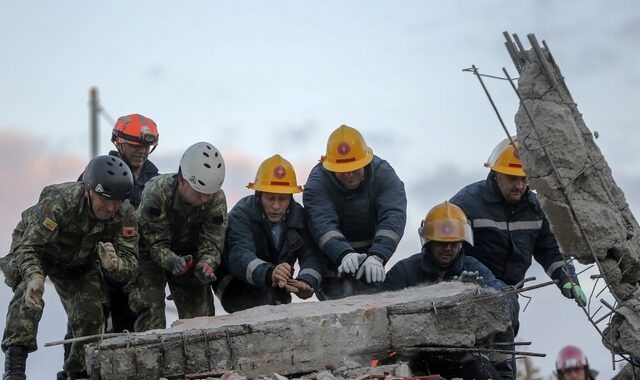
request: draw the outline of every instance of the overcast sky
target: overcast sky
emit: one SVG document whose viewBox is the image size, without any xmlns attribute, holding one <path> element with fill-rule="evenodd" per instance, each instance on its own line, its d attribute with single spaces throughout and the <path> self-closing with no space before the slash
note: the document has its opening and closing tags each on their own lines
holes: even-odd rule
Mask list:
<svg viewBox="0 0 640 380">
<path fill-rule="evenodd" d="M 407 186 L 409 217 L 405 235 L 394 261 L 419 251 L 416 228 L 430 207 L 454 194 L 462 186 L 487 176 L 482 164 L 504 134 L 476 78 L 461 70 L 474 64 L 485 74 L 500 75 L 504 66 L 515 78 L 516 74 L 503 43 L 502 32 L 518 33 L 524 42 L 529 32 L 548 43 L 589 128 L 600 133 L 597 141 L 636 215 L 640 204 L 637 146 L 640 73 L 640 4 L 636 1 L 425 1 L 324 1 L 320 2 L 282 1 L 174 2 L 164 1 L 58 2 L 38 1 L 8 2 L 0 7 L 0 171 L 5 181 L 0 190 L 0 250 L 8 251 L 11 232 L 22 210 L 35 202 L 43 185 L 75 179 L 89 159 L 88 96 L 90 87 L 98 86 L 102 107 L 100 152 L 110 150 L 110 117 L 139 112 L 157 121 L 161 144 L 151 157 L 163 172 L 175 171 L 181 151 L 196 141 L 208 140 L 219 148 L 227 162 L 226 192 L 231 206 L 250 191 L 242 187 L 253 178 L 259 162 L 277 152 L 292 161 L 302 184 L 324 150 L 328 135 L 343 122 L 360 130 L 375 153 L 391 162 Z M 592 364 L 607 378 L 613 374 L 610 357 L 583 313 L 555 289 L 548 288 L 532 292 L 533 302 L 521 316 L 520 340 L 534 342 L 527 350 L 549 354 L 533 362 L 550 376 L 557 351 L 568 343 L 581 344 Z M 32 378 L 50 378 L 61 365 L 61 350 L 41 346 L 64 335 L 65 316 L 50 283 L 45 294 L 48 303 L 39 334 L 40 351 L 29 356 L 28 373 Z M 487 79 L 487 84 L 511 132 L 518 102 L 507 82 Z M 12 294 L 6 286 L 0 290 L 3 308 Z M 547 280 L 537 264 L 531 267 L 539 282 Z M 593 285 L 586 274 L 580 277 L 588 291 Z"/>
</svg>

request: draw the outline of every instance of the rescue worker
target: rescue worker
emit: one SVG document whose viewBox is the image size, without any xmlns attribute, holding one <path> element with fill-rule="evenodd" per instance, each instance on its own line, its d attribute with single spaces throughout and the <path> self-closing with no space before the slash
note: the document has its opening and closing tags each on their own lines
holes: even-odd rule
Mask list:
<svg viewBox="0 0 640 380">
<path fill-rule="evenodd" d="M 166 328 L 165 305 L 165 288 L 168 283 L 180 319 L 214 315 L 213 295 L 210 284 L 216 279 L 214 272 L 220 261 L 227 223 L 226 197 L 221 187 L 225 176 L 225 166 L 221 153 L 209 142 L 198 142 L 187 149 L 182 156 L 177 174 L 164 174 L 155 177 L 148 182 L 143 192 L 138 214 L 143 243 L 140 254 L 140 274 L 130 293 L 129 300 L 130 307 L 138 316 L 135 325 L 135 332 Z"/>
<path fill-rule="evenodd" d="M 556 360 L 556 371 L 558 380 L 595 380 L 598 372 L 590 369 L 587 358 L 579 348 L 575 346 L 569 345 L 561 349 Z"/>
<path fill-rule="evenodd" d="M 249 189 L 255 190 L 255 194 L 244 197 L 230 211 L 222 265 L 230 274 L 223 276 L 217 286 L 217 294 L 224 309 L 229 313 L 261 305 L 289 304 L 292 300 L 291 292 L 302 299 L 309 299 L 318 288 L 321 281 L 323 258 L 311 236 L 304 218 L 303 207 L 293 199 L 293 194 L 302 192 L 302 187 L 297 184 L 296 174 L 290 162 L 277 154 L 263 161 L 256 174 L 255 181 L 248 184 Z M 298 275 L 294 278 L 294 264 L 298 261 L 300 268 Z"/>
<path fill-rule="evenodd" d="M 406 197 L 404 185 L 388 162 L 374 155 L 359 131 L 346 125 L 342 125 L 330 134 L 327 144 L 326 153 L 311 171 L 303 192 L 303 203 L 312 236 L 327 259 L 322 283 L 317 295 L 319 300 L 336 299 L 369 291 L 371 287 L 384 281 L 385 277 L 384 266 L 394 253 L 403 234 L 406 222 Z"/>
<path fill-rule="evenodd" d="M 466 186 L 451 198 L 451 202 L 461 207 L 471 221 L 476 244 L 466 252 L 477 259 L 490 269 L 496 278 L 513 287 L 525 279 L 525 275 L 531 264 L 532 257 L 542 265 L 548 276 L 557 281 L 562 294 L 568 298 L 574 298 L 579 305 L 586 305 L 586 297 L 579 284 L 573 265 L 565 262 L 545 215 L 534 193 L 529 189 L 526 175 L 518 154 L 516 137 L 512 136 L 501 141 L 493 150 L 486 165 L 491 170 L 486 179 Z M 515 378 L 515 360 L 513 359 L 502 366 L 497 366 L 499 373 L 506 378 Z M 503 338 L 504 342 L 513 341 L 519 326 L 516 319 L 513 331 Z"/>
<path fill-rule="evenodd" d="M 465 282 L 473 282 L 499 290 L 505 289 L 507 285 L 496 279 L 489 269 L 473 257 L 465 255 L 465 250 L 473 245 L 473 233 L 464 212 L 457 206 L 446 201 L 433 207 L 426 215 L 418 231 L 422 246 L 421 252 L 404 259 L 395 264 L 388 273 L 381 289 L 393 291 L 424 284 L 432 284 L 444 281 L 459 280 Z M 409 365 L 414 373 L 438 374 L 446 378 L 481 379 L 495 379 L 499 377 L 486 354 L 454 353 L 436 353 L 422 353 L 409 356 Z M 517 312 L 517 297 L 512 295 L 507 298 L 510 305 L 511 319 Z"/>
<path fill-rule="evenodd" d="M 132 114 L 119 117 L 113 128 L 111 140 L 117 149 L 107 153 L 111 156 L 119 157 L 127 164 L 133 175 L 134 186 L 128 201 L 136 208 L 139 204 L 142 192 L 147 181 L 159 174 L 157 168 L 148 158 L 149 154 L 157 148 L 159 137 L 157 126 L 154 121 L 140 114 Z M 107 323 L 107 332 L 113 332 L 134 331 L 134 325 L 137 315 L 128 307 L 128 284 L 121 284 L 104 273 L 102 277 L 107 294 L 109 303 L 106 311 Z M 71 344 L 64 344 L 64 359 L 68 357 Z M 65 339 L 73 338 L 71 327 L 69 325 Z M 66 374 L 62 370 L 58 375 L 58 380 L 66 380 Z M 78 180 L 82 180 L 82 174 Z"/>
<path fill-rule="evenodd" d="M 5 371 L 3 379 L 25 379 L 25 367 L 27 354 L 37 349 L 36 335 L 44 306 L 42 297 L 44 290 L 44 280 L 48 276 L 61 300 L 74 336 L 78 337 L 102 333 L 104 325 L 104 308 L 107 302 L 101 279 L 99 268 L 118 282 L 126 283 L 133 279 L 138 269 L 138 239 L 136 214 L 127 199 L 133 190 L 132 172 L 120 158 L 105 155 L 97 157 L 90 161 L 84 172 L 83 181 L 51 185 L 44 188 L 37 204 L 23 212 L 21 221 L 16 228 L 11 249 L 11 259 L 18 271 L 13 278 L 14 297 L 9 305 L 2 347 L 5 354 Z M 69 378 L 86 377 L 83 343 L 74 342 L 64 366 Z"/>
</svg>

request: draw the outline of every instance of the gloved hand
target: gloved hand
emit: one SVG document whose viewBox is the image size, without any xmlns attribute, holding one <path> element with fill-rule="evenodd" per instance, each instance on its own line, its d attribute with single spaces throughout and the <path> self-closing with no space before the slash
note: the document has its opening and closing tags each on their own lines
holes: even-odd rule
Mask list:
<svg viewBox="0 0 640 380">
<path fill-rule="evenodd" d="M 338 273 L 349 273 L 356 274 L 360 266 L 367 257 L 364 253 L 351 252 L 344 256 L 338 269 Z"/>
<path fill-rule="evenodd" d="M 583 307 L 587 305 L 587 300 L 586 296 L 584 292 L 581 288 L 579 284 L 572 282 L 565 282 L 562 286 L 561 291 L 563 295 L 567 298 L 573 298 L 579 306 Z"/>
<path fill-rule="evenodd" d="M 118 264 L 119 259 L 113 246 L 111 242 L 104 243 L 99 241 L 98 246 L 98 253 L 101 264 L 108 272 L 110 272 L 116 269 Z"/>
<path fill-rule="evenodd" d="M 311 297 L 314 293 L 314 291 L 312 287 L 304 281 L 300 280 L 289 279 L 287 282 L 287 287 L 291 287 L 296 289 L 296 291 L 292 291 L 292 293 L 296 294 L 299 298 L 303 299 L 307 299 Z"/>
<path fill-rule="evenodd" d="M 28 307 L 35 310 L 43 310 L 42 298 L 44 291 L 44 276 L 40 274 L 34 274 L 30 279 L 27 284 L 25 295 L 25 302 Z"/>
<path fill-rule="evenodd" d="M 177 256 L 173 263 L 171 272 L 173 276 L 181 276 L 187 273 L 191 266 L 193 261 L 192 255 L 188 255 L 184 256 Z"/>
<path fill-rule="evenodd" d="M 285 288 L 285 285 L 292 275 L 292 270 L 291 265 L 285 262 L 277 265 L 274 269 L 271 276 L 272 284 L 273 287 Z"/>
<path fill-rule="evenodd" d="M 356 279 L 360 279 L 364 273 L 366 278 L 366 283 L 383 282 L 386 276 L 386 275 L 382 261 L 382 259 L 374 255 L 367 257 L 361 266 L 356 275 Z"/>
<path fill-rule="evenodd" d="M 194 273 L 196 277 L 202 285 L 207 285 L 211 283 L 216 280 L 216 278 L 213 267 L 209 264 L 205 262 L 201 261 L 196 264 Z"/>
<path fill-rule="evenodd" d="M 482 283 L 484 279 L 481 275 L 480 277 L 479 271 L 462 271 L 460 275 L 461 276 L 454 276 L 453 279 L 454 280 L 460 281 L 464 283 L 473 283 L 482 284 Z"/>
</svg>

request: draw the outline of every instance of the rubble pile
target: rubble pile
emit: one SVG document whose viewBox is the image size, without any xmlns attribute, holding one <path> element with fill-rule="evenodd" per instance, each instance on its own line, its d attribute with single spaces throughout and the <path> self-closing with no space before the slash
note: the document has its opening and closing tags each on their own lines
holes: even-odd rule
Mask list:
<svg viewBox="0 0 640 380">
<path fill-rule="evenodd" d="M 368 363 L 374 358 L 386 357 L 390 351 L 438 346 L 473 346 L 478 342 L 506 329 L 511 323 L 507 301 L 503 294 L 474 285 L 457 282 L 447 282 L 431 286 L 407 289 L 402 291 L 344 298 L 340 300 L 259 307 L 228 315 L 179 320 L 171 328 L 121 336 L 85 346 L 88 371 L 93 379 L 196 379 L 198 374 L 209 374 L 212 379 L 233 372 L 249 378 L 273 378 L 274 373 L 289 378 L 302 378 L 314 373 L 317 378 L 369 376 L 366 371 L 358 374 L 347 372 L 351 369 L 361 371 L 363 367 L 351 368 L 343 363 Z M 326 377 L 320 377 L 319 371 L 327 371 Z"/>
<path fill-rule="evenodd" d="M 608 332 L 610 348 L 619 353 L 640 354 L 640 312 L 636 304 L 640 295 L 640 227 L 630 211 L 623 193 L 614 181 L 610 168 L 594 141 L 594 136 L 585 124 L 569 91 L 562 75 L 546 44 L 540 47 L 534 35 L 527 36 L 533 49 L 525 50 L 515 34 L 515 45 L 506 32 L 507 48 L 520 75 L 517 88 L 521 101 L 515 120 L 520 147 L 519 152 L 531 187 L 535 189 L 552 229 L 565 253 L 575 258 L 582 264 L 596 263 L 600 272 L 618 303 L 618 309 Z"/>
</svg>

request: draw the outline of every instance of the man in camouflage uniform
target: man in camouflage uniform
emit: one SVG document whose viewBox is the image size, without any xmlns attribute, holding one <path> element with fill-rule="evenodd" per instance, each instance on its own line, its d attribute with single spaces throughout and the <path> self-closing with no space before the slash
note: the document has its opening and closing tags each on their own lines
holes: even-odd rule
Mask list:
<svg viewBox="0 0 640 380">
<path fill-rule="evenodd" d="M 23 212 L 21 221 L 14 232 L 11 256 L 2 270 L 9 274 L 6 278 L 14 290 L 14 296 L 9 305 L 2 345 L 5 356 L 5 373 L 2 379 L 25 379 L 25 366 L 27 354 L 37 349 L 37 328 L 43 312 L 44 279 L 48 275 L 61 300 L 74 334 L 78 337 L 101 333 L 104 324 L 103 309 L 107 303 L 101 283 L 99 266 L 105 269 L 105 274 L 125 284 L 133 279 L 138 269 L 137 253 L 138 247 L 137 221 L 133 207 L 126 200 L 133 188 L 132 174 L 126 164 L 118 158 L 110 156 L 98 156 L 88 164 L 82 182 L 72 182 L 48 186 L 42 191 L 38 204 Z M 71 354 L 65 362 L 65 368 L 70 379 L 86 376 L 82 343 L 76 342 L 71 346 Z M 15 273 L 10 273 L 11 268 L 17 269 Z"/>
<path fill-rule="evenodd" d="M 166 328 L 165 307 L 165 287 L 168 283 L 180 319 L 214 315 L 213 295 L 210 284 L 216 279 L 214 272 L 220 261 L 220 255 L 224 245 L 224 237 L 227 224 L 227 211 L 225 194 L 221 189 L 225 172 L 224 162 L 221 155 L 213 145 L 201 141 L 188 148 L 181 159 L 178 173 L 157 176 L 147 183 L 137 212 L 139 217 L 142 237 L 139 278 L 130 293 L 129 302 L 131 307 L 138 315 L 135 325 L 135 331 Z"/>
</svg>

